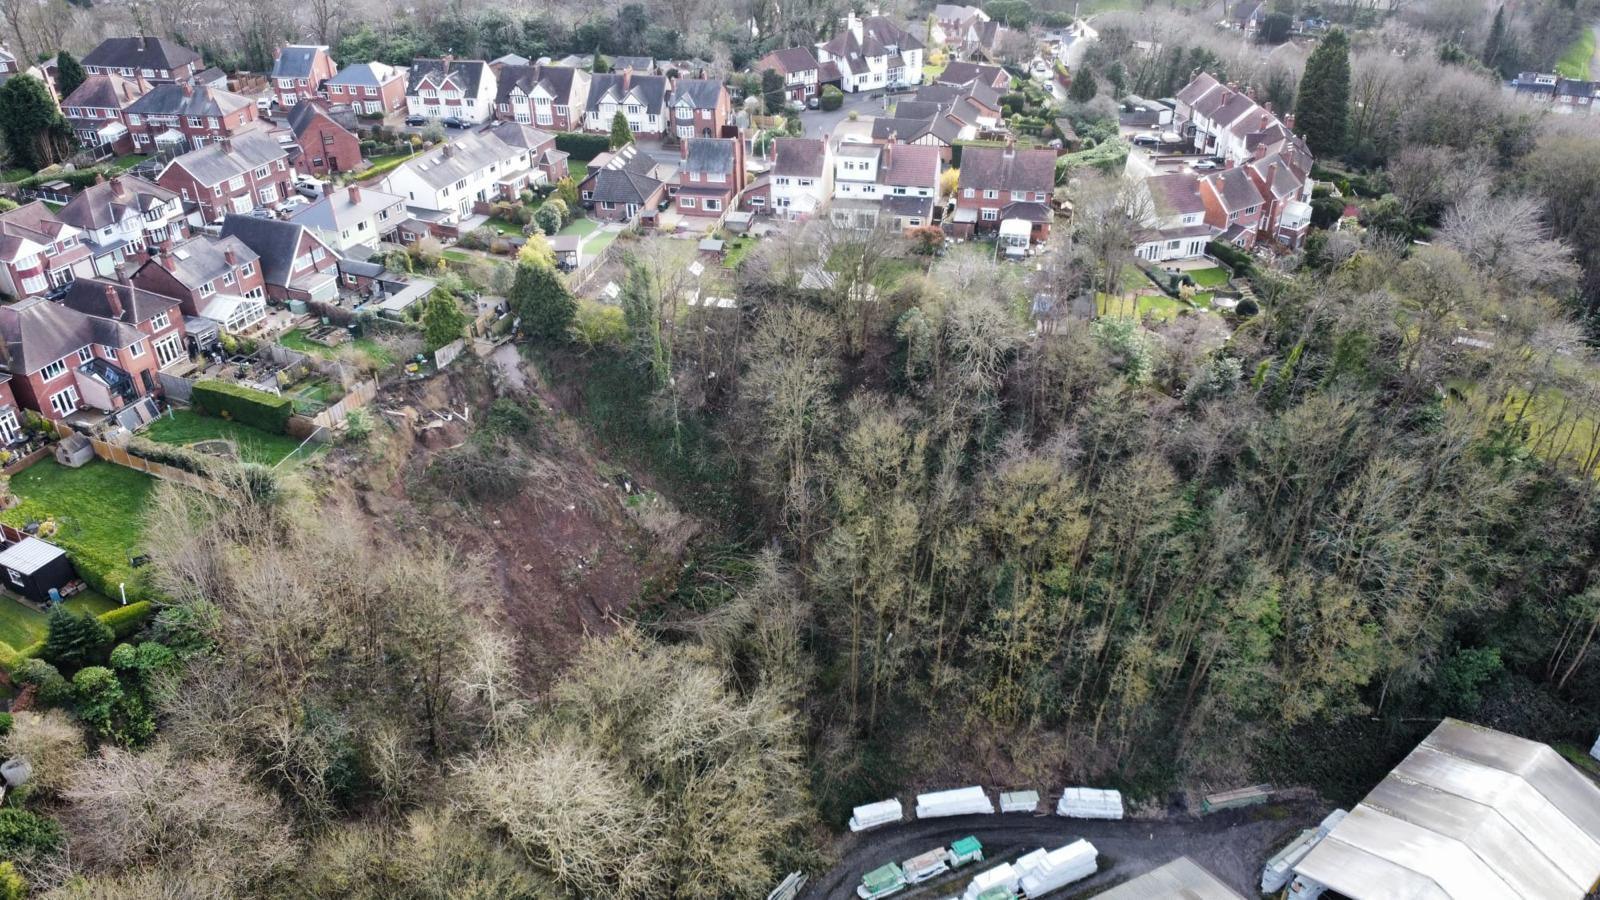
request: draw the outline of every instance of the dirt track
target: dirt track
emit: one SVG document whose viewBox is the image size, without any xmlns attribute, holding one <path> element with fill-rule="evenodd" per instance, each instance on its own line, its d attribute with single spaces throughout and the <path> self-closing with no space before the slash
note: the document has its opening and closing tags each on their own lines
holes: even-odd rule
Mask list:
<svg viewBox="0 0 1600 900">
<path fill-rule="evenodd" d="M 839 866 L 813 879 L 802 897 L 808 900 L 842 900 L 852 896 L 864 873 L 888 861 L 901 861 L 969 834 L 982 841 L 989 861 L 1009 860 L 1038 847 L 1053 849 L 1079 838 L 1087 838 L 1099 852 L 1100 871 L 1091 878 L 1070 886 L 1059 897 L 1090 896 L 1185 854 L 1248 897 L 1258 896 L 1260 871 L 1266 859 L 1301 829 L 1315 824 L 1327 811 L 1308 803 L 1285 803 L 1215 814 L 1204 818 L 1160 821 L 1088 821 L 1046 816 L 1004 815 L 959 817 L 912 822 L 847 838 Z M 895 896 L 905 898 L 943 898 L 960 894 L 972 873 L 966 869 L 957 876 L 923 885 Z"/>
</svg>

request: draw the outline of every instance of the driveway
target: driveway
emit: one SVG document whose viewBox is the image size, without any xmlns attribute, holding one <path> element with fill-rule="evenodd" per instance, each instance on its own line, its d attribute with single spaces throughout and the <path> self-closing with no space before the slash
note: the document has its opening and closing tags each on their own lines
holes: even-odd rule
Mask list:
<svg viewBox="0 0 1600 900">
<path fill-rule="evenodd" d="M 1001 815 L 956 817 L 912 822 L 845 838 L 838 867 L 812 880 L 802 897 L 812 900 L 833 900 L 852 896 L 865 873 L 890 861 L 898 862 L 971 834 L 982 842 L 988 862 L 1012 861 L 1023 853 L 1042 847 L 1052 850 L 1080 838 L 1088 839 L 1099 853 L 1099 871 L 1089 879 L 1071 885 L 1074 896 L 1105 889 L 1186 855 L 1246 896 L 1258 896 L 1261 870 L 1267 859 L 1303 829 L 1314 826 L 1327 811 L 1310 803 L 1283 803 L 1222 812 L 1204 817 L 1153 822 L 1076 820 L 1050 816 Z M 965 869 L 958 874 L 905 892 L 902 898 L 943 897 L 960 893 L 973 871 Z"/>
<path fill-rule="evenodd" d="M 813 138 L 832 133 L 840 122 L 847 120 L 850 112 L 855 111 L 861 120 L 884 115 L 885 97 L 882 91 L 847 94 L 840 108 L 832 111 L 806 110 L 800 114 L 805 136 Z M 908 92 L 894 96 L 908 98 L 912 95 Z"/>
</svg>

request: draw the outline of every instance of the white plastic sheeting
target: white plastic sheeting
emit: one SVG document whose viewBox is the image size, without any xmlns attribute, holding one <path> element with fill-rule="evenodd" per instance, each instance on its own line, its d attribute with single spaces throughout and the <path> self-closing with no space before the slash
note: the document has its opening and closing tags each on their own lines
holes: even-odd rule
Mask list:
<svg viewBox="0 0 1600 900">
<path fill-rule="evenodd" d="M 887 824 L 901 821 L 905 815 L 900 800 L 891 799 L 854 807 L 853 815 L 848 824 L 851 832 L 857 832 Z"/>
<path fill-rule="evenodd" d="M 918 819 L 974 814 L 993 814 L 996 809 L 982 787 L 973 786 L 945 791 L 921 794 L 917 797 L 916 815 Z"/>
<path fill-rule="evenodd" d="M 1069 787 L 1064 790 L 1057 807 L 1057 814 L 1064 817 L 1119 820 L 1124 817 L 1123 799 L 1119 791 L 1084 787 Z"/>
<path fill-rule="evenodd" d="M 997 886 L 1003 886 L 1014 892 L 1017 890 L 1020 874 L 1012 864 L 1004 863 L 999 866 L 979 873 L 972 879 L 962 896 L 962 900 L 974 900 L 985 891 Z"/>
<path fill-rule="evenodd" d="M 1039 803 L 1039 795 L 1037 791 L 1030 791 L 1005 792 L 1000 794 L 1000 809 L 1002 813 L 1031 813 L 1036 811 Z"/>
<path fill-rule="evenodd" d="M 1081 839 L 1047 853 L 1041 849 L 1028 854 L 1017 861 L 1016 868 L 1020 874 L 1019 886 L 1026 897 L 1038 897 L 1094 874 L 1097 870 L 1097 852 L 1094 846 L 1086 840 Z"/>
</svg>

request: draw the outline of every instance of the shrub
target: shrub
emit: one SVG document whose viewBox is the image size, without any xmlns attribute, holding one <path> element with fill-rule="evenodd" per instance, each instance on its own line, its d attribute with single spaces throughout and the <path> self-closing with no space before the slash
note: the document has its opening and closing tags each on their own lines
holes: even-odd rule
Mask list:
<svg viewBox="0 0 1600 900">
<path fill-rule="evenodd" d="M 1238 277 L 1250 277 L 1254 275 L 1254 268 L 1252 260 L 1248 254 L 1229 243 L 1213 240 L 1207 244 L 1207 253 L 1227 264 Z"/>
<path fill-rule="evenodd" d="M 70 699 L 70 685 L 56 667 L 43 659 L 30 658 L 21 661 L 16 667 L 13 674 L 14 678 L 18 683 L 35 687 L 37 699 L 46 704 L 54 705 L 63 703 Z"/>
<path fill-rule="evenodd" d="M 98 617 L 99 622 L 111 629 L 117 639 L 124 639 L 137 632 L 143 624 L 155 611 L 150 601 L 139 601 L 107 611 Z"/>
<path fill-rule="evenodd" d="M 191 401 L 194 409 L 200 413 L 234 421 L 275 434 L 284 434 L 293 411 L 292 401 L 287 398 L 220 381 L 206 380 L 194 384 Z"/>
<path fill-rule="evenodd" d="M 429 466 L 428 475 L 437 486 L 454 497 L 482 501 L 509 498 L 520 491 L 526 471 L 524 464 L 514 454 L 502 448 L 471 442 L 440 453 Z"/>
<path fill-rule="evenodd" d="M 63 832 L 59 822 L 19 808 L 0 808 L 0 856 L 16 859 L 27 859 L 48 854 L 56 850 L 62 843 Z"/>
<path fill-rule="evenodd" d="M 843 92 L 837 87 L 833 85 L 825 85 L 820 93 L 819 104 L 820 109 L 828 111 L 835 111 L 842 106 L 844 98 Z"/>
<path fill-rule="evenodd" d="M 75 613 L 59 605 L 51 611 L 47 626 L 47 636 L 44 643 L 43 656 L 52 663 L 65 669 L 76 669 L 101 660 L 115 638 L 114 628 L 86 613 Z"/>
<path fill-rule="evenodd" d="M 556 148 L 569 154 L 571 158 L 580 161 L 587 161 L 602 153 L 610 150 L 609 134 L 592 134 L 573 132 L 563 132 L 556 135 Z"/>
<path fill-rule="evenodd" d="M 1315 228 L 1328 229 L 1338 222 L 1343 213 L 1344 205 L 1342 201 L 1336 198 L 1326 196 L 1313 199 L 1311 203 L 1312 210 L 1311 223 Z"/>
<path fill-rule="evenodd" d="M 17 871 L 13 863 L 9 861 L 2 861 L 0 865 L 0 900 L 25 900 L 29 890 L 27 882 Z"/>
<path fill-rule="evenodd" d="M 497 437 L 525 438 L 532 435 L 534 426 L 534 418 L 523 405 L 510 398 L 499 398 L 490 405 L 480 430 L 484 434 Z"/>
<path fill-rule="evenodd" d="M 13 726 L 13 718 L 10 713 L 0 712 L 0 738 L 9 734 Z"/>
<path fill-rule="evenodd" d="M 547 202 L 534 213 L 534 221 L 545 235 L 553 235 L 562 228 L 562 218 L 559 210 L 554 207 L 551 202 Z"/>
</svg>

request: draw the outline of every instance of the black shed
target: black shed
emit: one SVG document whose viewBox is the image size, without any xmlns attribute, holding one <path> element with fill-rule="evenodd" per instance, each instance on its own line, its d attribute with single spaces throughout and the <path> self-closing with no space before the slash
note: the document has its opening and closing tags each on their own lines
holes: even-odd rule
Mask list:
<svg viewBox="0 0 1600 900">
<path fill-rule="evenodd" d="M 26 537 L 0 551 L 0 567 L 6 588 L 40 604 L 49 604 L 51 588 L 59 590 L 77 578 L 75 568 L 65 552 L 60 548 L 36 537 Z"/>
</svg>

